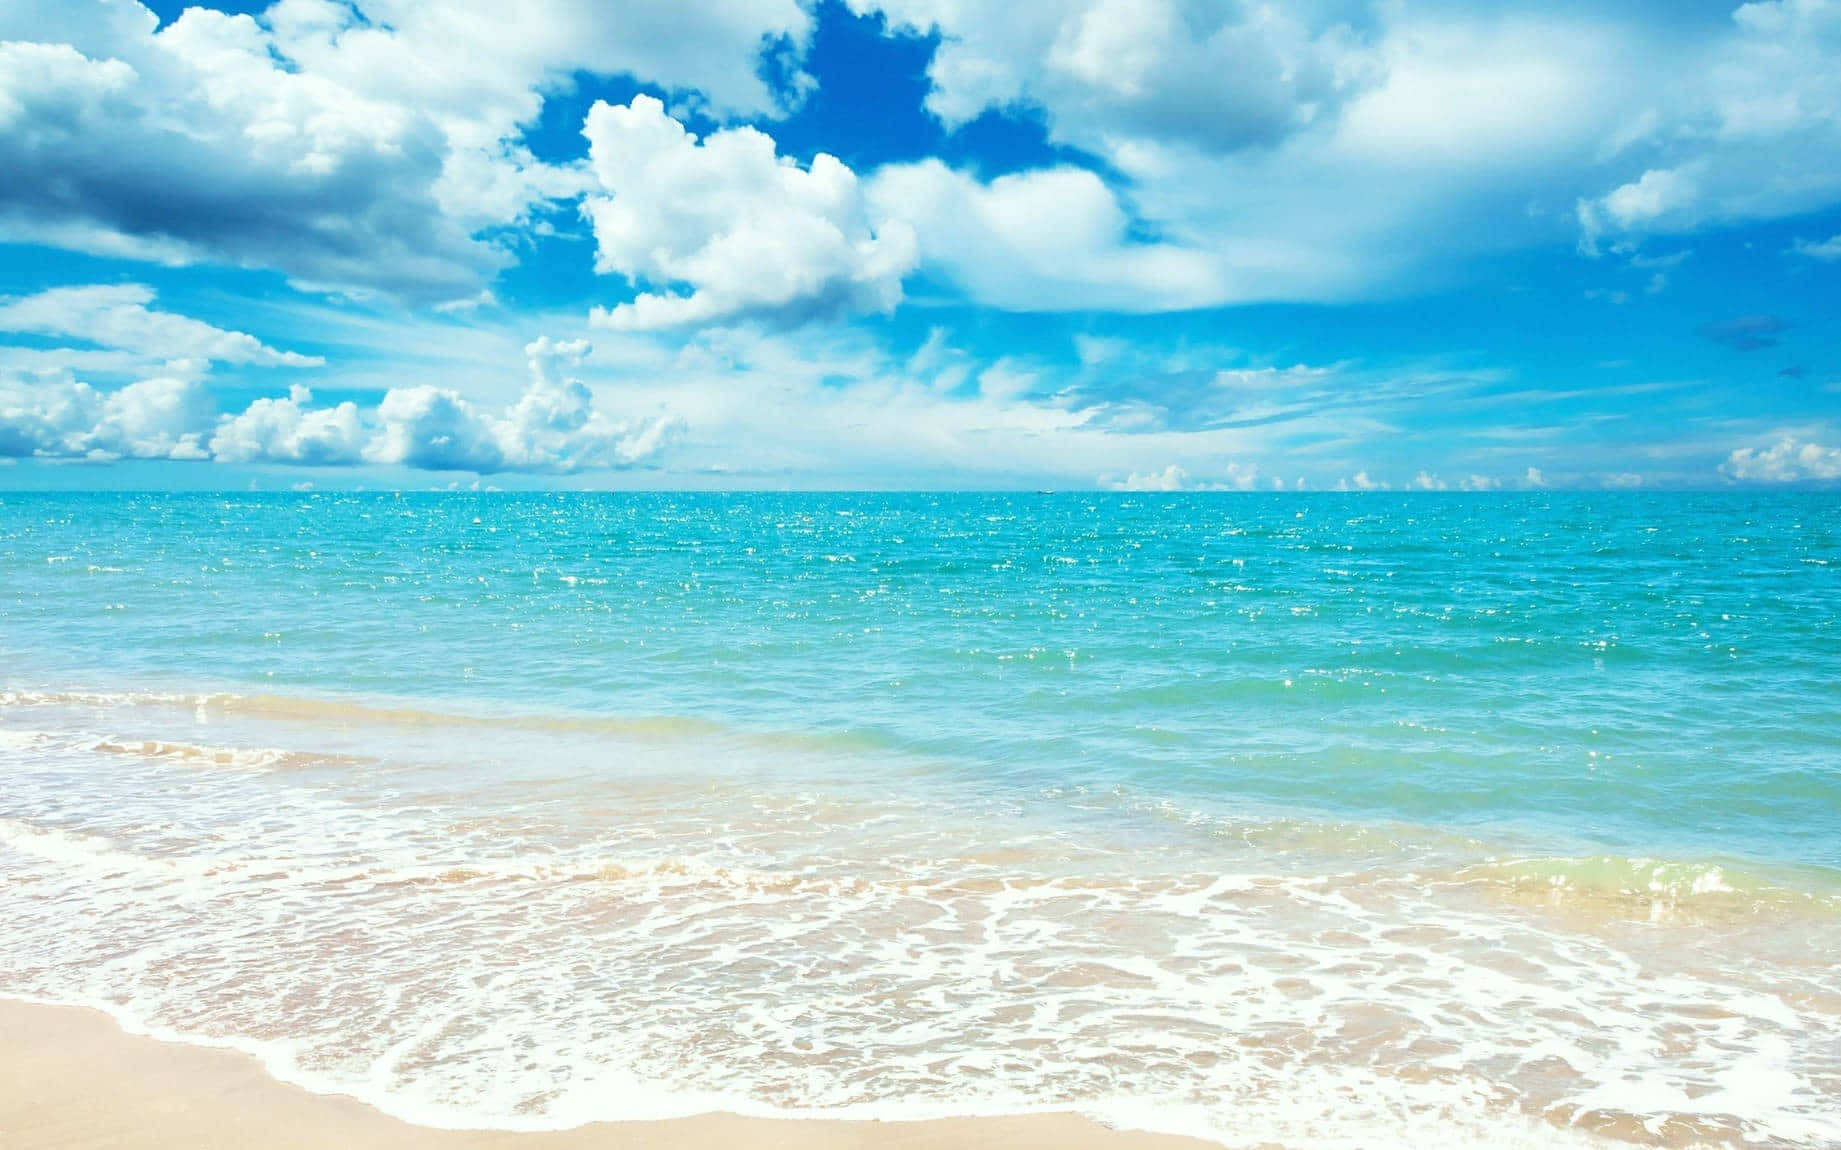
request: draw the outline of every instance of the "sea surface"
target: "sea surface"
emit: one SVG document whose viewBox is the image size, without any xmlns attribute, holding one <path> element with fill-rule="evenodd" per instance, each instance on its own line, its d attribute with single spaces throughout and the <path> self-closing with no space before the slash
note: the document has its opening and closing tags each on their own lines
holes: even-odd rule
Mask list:
<svg viewBox="0 0 1841 1150">
<path fill-rule="evenodd" d="M 1835 494 L 1202 495 L 123 494 L 0 494 L 0 996 L 101 1006 L 135 1030 L 252 1050 L 280 1077 L 429 1124 L 533 1129 L 706 1111 L 892 1118 L 1060 1110 L 1247 1147 L 1841 1146 L 1841 505 Z"/>
</svg>

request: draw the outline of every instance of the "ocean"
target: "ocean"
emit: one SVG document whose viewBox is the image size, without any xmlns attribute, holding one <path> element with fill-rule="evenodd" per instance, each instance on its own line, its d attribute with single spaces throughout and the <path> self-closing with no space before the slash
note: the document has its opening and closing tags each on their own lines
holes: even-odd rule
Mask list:
<svg viewBox="0 0 1841 1150">
<path fill-rule="evenodd" d="M 132 1030 L 253 1051 L 281 1078 L 431 1125 L 536 1129 L 706 1111 L 886 1119 L 1072 1109 L 1120 1126 L 1196 1134 L 1235 1147 L 1841 1146 L 1841 502 L 1832 493 L 1522 494 L 614 494 L 390 493 L 0 494 L 0 996 L 106 1008 Z"/>
</svg>

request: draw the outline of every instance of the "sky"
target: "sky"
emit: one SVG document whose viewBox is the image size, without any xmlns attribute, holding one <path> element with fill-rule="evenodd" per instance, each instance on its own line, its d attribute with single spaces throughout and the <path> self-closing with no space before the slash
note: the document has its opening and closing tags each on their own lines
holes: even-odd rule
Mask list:
<svg viewBox="0 0 1841 1150">
<path fill-rule="evenodd" d="M 1512 489 L 1841 487 L 1841 1 L 1303 0 L 1285 4 L 1206 0 L 679 0 L 671 5 L 560 0 L 298 0 L 192 8 L 118 0 L 4 0 L 0 19 L 0 488 L 596 488 Z"/>
</svg>

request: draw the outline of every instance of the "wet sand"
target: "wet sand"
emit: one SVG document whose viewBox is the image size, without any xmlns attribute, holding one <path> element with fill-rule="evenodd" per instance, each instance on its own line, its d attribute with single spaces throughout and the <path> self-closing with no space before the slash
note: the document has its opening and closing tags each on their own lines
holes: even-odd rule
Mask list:
<svg viewBox="0 0 1841 1150">
<path fill-rule="evenodd" d="M 125 1147 L 153 1150 L 242 1150 L 247 1147 L 373 1150 L 687 1150 L 714 1146 L 727 1150 L 997 1150 L 1200 1150 L 1211 1145 L 1197 1140 L 1115 1131 L 1078 1116 L 1055 1114 L 910 1122 L 776 1120 L 717 1114 L 658 1122 L 602 1123 L 559 1132 L 447 1131 L 408 1125 L 350 1097 L 320 1095 L 273 1080 L 255 1058 L 235 1051 L 178 1044 L 127 1034 L 111 1018 L 97 1011 L 0 1001 L 0 1144 L 12 1150 L 54 1150 Z"/>
</svg>

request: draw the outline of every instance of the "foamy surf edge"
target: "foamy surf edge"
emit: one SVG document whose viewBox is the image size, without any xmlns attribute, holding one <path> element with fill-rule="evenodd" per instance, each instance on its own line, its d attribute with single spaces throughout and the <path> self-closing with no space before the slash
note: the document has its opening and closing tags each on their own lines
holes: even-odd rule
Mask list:
<svg viewBox="0 0 1841 1150">
<path fill-rule="evenodd" d="M 1248 1138 L 1224 1131 L 1193 1103 L 1155 1098 L 1124 1098 L 1076 1103 L 1019 1101 L 990 1105 L 887 1101 L 838 1107 L 779 1107 L 736 1093 L 666 1091 L 614 1073 L 600 1077 L 594 1086 L 625 1086 L 616 1103 L 523 1118 L 479 1112 L 408 1097 L 370 1084 L 309 1071 L 290 1058 L 286 1040 L 263 1041 L 242 1036 L 200 1034 L 154 1023 L 115 1002 L 0 993 L 0 1001 L 30 1007 L 92 1011 L 107 1017 L 126 1035 L 191 1048 L 230 1052 L 251 1058 L 271 1080 L 321 1097 L 351 1099 L 391 1119 L 429 1130 L 544 1134 L 603 1124 L 676 1121 L 720 1114 L 759 1120 L 894 1124 L 1072 1115 L 1114 1131 L 1191 1138 L 1233 1149 L 1278 1145 L 1256 1134 Z M 1486 1128 L 1455 1120 L 1447 1127 L 1388 1130 L 1366 1128 L 1357 1140 L 1334 1136 L 1321 1141 L 1283 1143 L 1290 1150 L 1423 1150 L 1429 1137 L 1442 1147 L 1499 1150 L 1603 1150 L 1623 1143 L 1529 1118 L 1507 1114 L 1484 1117 Z"/>
</svg>

